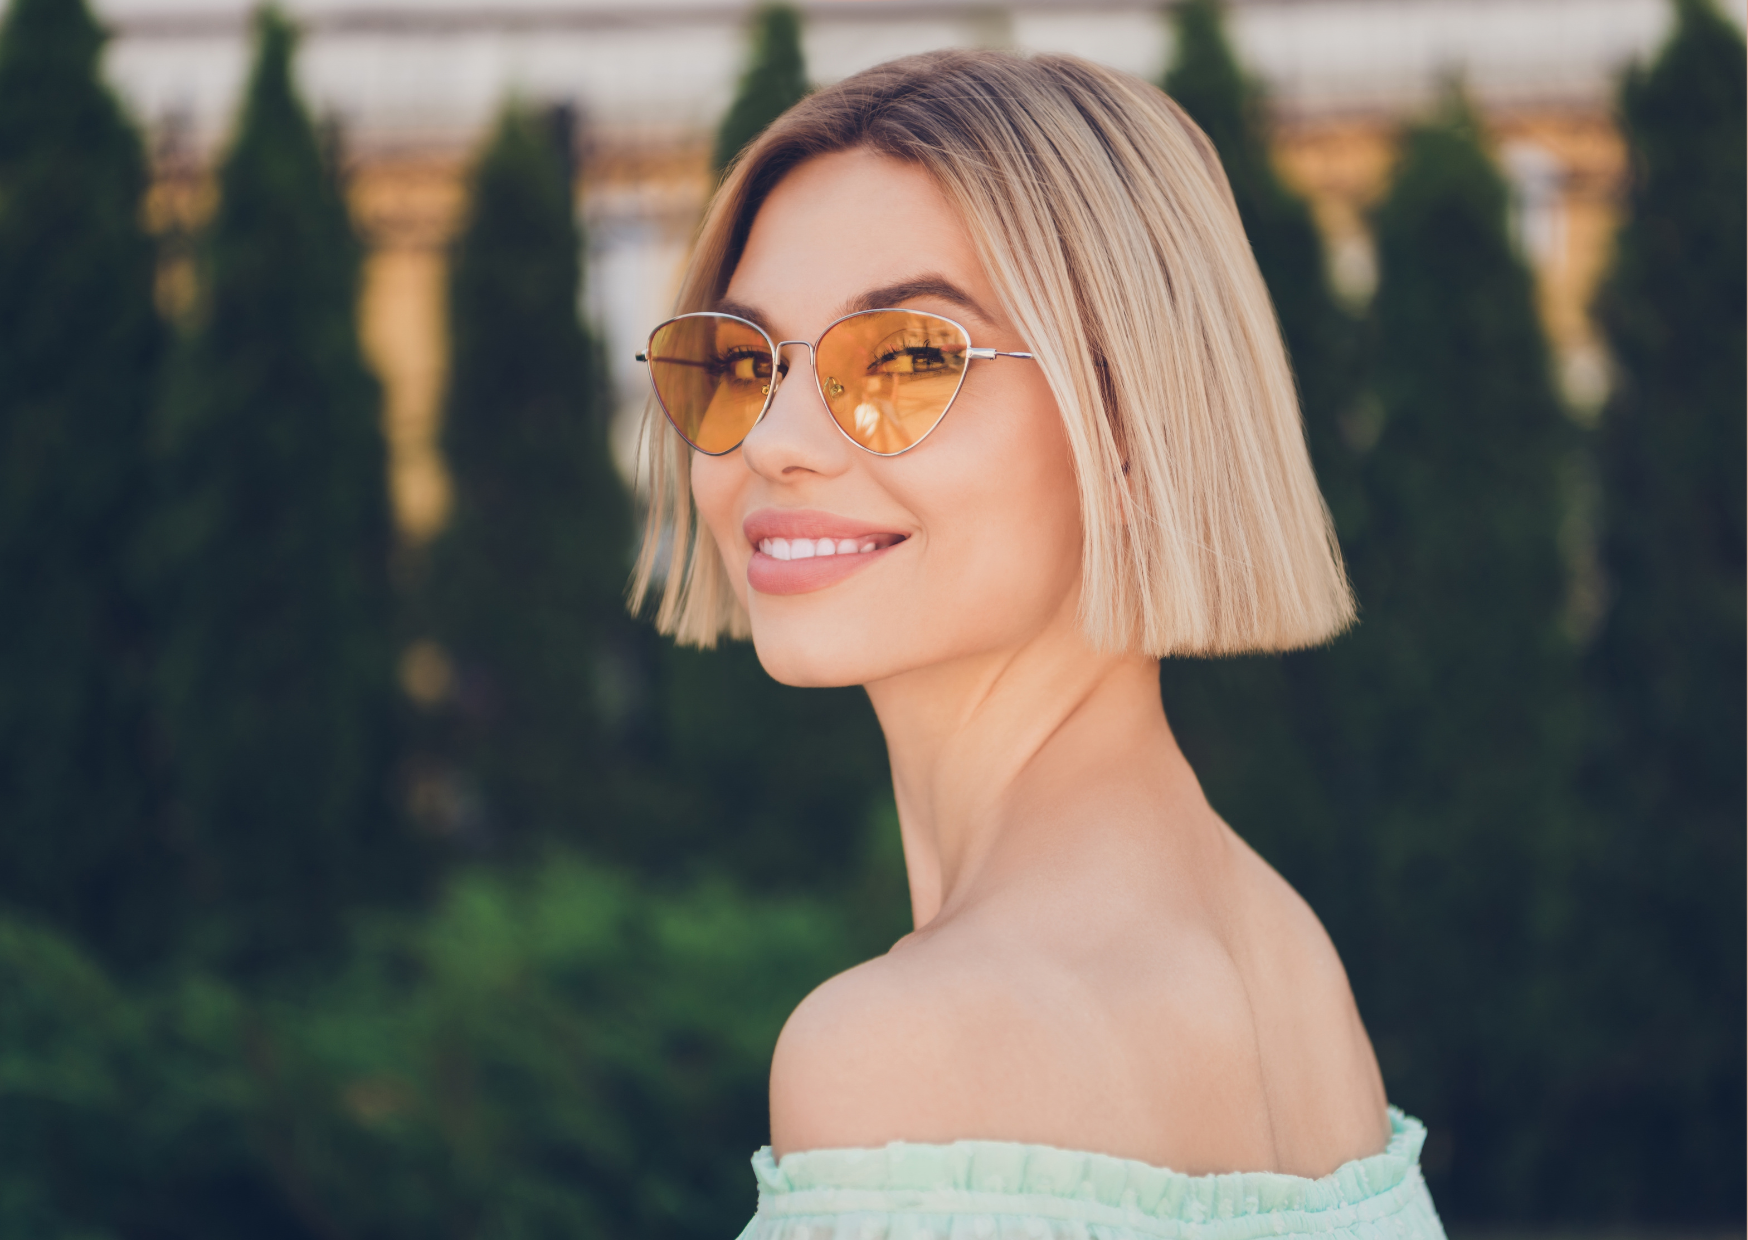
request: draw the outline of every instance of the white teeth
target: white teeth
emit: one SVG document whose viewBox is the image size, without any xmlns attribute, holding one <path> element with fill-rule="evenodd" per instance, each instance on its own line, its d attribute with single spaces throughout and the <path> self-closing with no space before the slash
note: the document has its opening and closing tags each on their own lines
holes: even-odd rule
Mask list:
<svg viewBox="0 0 1748 1240">
<path fill-rule="evenodd" d="M 872 553 L 880 548 L 876 539 L 837 539 L 823 538 L 816 540 L 805 538 L 790 539 L 775 537 L 760 540 L 757 549 L 764 554 L 780 561 L 828 556 Z"/>
</svg>

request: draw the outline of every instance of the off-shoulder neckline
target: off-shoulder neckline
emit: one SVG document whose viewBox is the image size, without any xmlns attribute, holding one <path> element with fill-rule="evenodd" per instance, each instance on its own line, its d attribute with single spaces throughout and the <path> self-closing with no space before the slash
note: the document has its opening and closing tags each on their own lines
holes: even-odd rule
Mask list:
<svg viewBox="0 0 1748 1240">
<path fill-rule="evenodd" d="M 763 1203 L 821 1192 L 971 1193 L 981 1198 L 1057 1199 L 1101 1206 L 1156 1218 L 1178 1218 L 1189 1221 L 1286 1211 L 1318 1212 L 1355 1205 L 1421 1180 L 1417 1161 L 1427 1132 L 1419 1121 L 1390 1107 L 1391 1134 L 1383 1151 L 1347 1162 L 1324 1177 L 1311 1178 L 1270 1171 L 1242 1171 L 1193 1175 L 1107 1154 L 1007 1141 L 961 1140 L 944 1145 L 896 1141 L 879 1148 L 841 1148 L 793 1151 L 776 1161 L 767 1145 L 752 1159 Z"/>
</svg>

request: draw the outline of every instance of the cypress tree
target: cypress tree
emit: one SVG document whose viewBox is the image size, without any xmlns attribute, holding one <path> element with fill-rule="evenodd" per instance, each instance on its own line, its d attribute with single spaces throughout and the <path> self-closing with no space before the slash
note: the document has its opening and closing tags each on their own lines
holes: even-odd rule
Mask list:
<svg viewBox="0 0 1748 1240">
<path fill-rule="evenodd" d="M 1619 105 L 1631 156 L 1631 189 L 1614 268 L 1597 307 L 1617 363 L 1617 384 L 1598 427 L 1597 455 L 1602 486 L 1602 555 L 1614 599 L 1587 662 L 1597 722 L 1588 781 L 1604 833 L 1587 957 L 1609 962 L 1594 974 L 1597 1020 L 1610 1031 L 1610 1063 L 1597 1064 L 1575 1129 L 1623 1148 L 1634 1176 L 1594 1176 L 1585 1191 L 1618 1211 L 1661 1211 L 1652 1194 L 1677 1171 L 1701 1186 L 1678 1207 L 1695 1220 L 1739 1218 L 1743 1188 L 1743 1029 L 1744 475 L 1744 46 L 1738 31 L 1704 0 L 1678 0 L 1676 31 L 1653 65 L 1628 74 Z"/>
<path fill-rule="evenodd" d="M 1267 100 L 1261 86 L 1242 72 L 1224 31 L 1222 0 L 1188 0 L 1174 9 L 1175 57 L 1161 84 L 1207 135 L 1221 158 L 1243 225 L 1273 300 L 1298 383 L 1308 442 L 1321 485 L 1341 525 L 1351 525 L 1355 514 L 1355 461 L 1338 428 L 1359 387 L 1357 325 L 1333 296 L 1328 282 L 1323 244 L 1306 202 L 1283 183 L 1270 156 Z M 1339 928 L 1345 891 L 1341 877 L 1340 834 L 1332 823 L 1318 768 L 1326 759 L 1327 693 L 1321 660 L 1303 656 L 1167 661 L 1162 668 L 1162 689 L 1172 723 L 1213 804 Z"/>
<path fill-rule="evenodd" d="M 1561 1029 L 1544 972 L 1562 918 L 1571 810 L 1567 798 L 1576 758 L 1571 647 L 1561 624 L 1565 577 L 1556 539 L 1563 514 L 1558 481 L 1572 439 L 1552 384 L 1529 272 L 1507 239 L 1507 192 L 1471 110 L 1454 95 L 1436 118 L 1408 129 L 1389 192 L 1376 217 L 1381 281 L 1371 310 L 1383 430 L 1362 466 L 1365 517 L 1349 548 L 1363 620 L 1356 634 L 1327 653 L 1341 688 L 1330 730 L 1355 747 L 1332 769 L 1344 822 L 1362 834 L 1364 864 L 1353 867 L 1349 881 L 1364 888 L 1369 932 L 1342 945 L 1394 1096 L 1425 1117 L 1451 1154 L 1440 1205 L 1453 1215 L 1524 1216 L 1541 1194 L 1527 1170 L 1548 1154 L 1545 1125 L 1526 1122 L 1550 1072 L 1549 1052 Z"/>
<path fill-rule="evenodd" d="M 802 22 L 797 11 L 788 5 L 776 4 L 760 8 L 753 17 L 751 56 L 734 101 L 719 127 L 712 155 L 712 170 L 719 176 L 735 158 L 768 125 L 809 92 L 800 38 Z"/>
<path fill-rule="evenodd" d="M 80 936 L 115 962 L 136 963 L 161 947 L 165 850 L 149 829 L 150 795 L 144 740 L 147 633 L 126 555 L 146 485 L 145 421 L 163 338 L 153 304 L 154 250 L 139 221 L 148 172 L 140 141 L 98 73 L 103 36 L 82 0 L 14 0 L 0 30 L 0 898 L 29 906 Z"/>
<path fill-rule="evenodd" d="M 617 703 L 626 668 L 636 666 L 623 604 L 630 539 L 629 506 L 607 449 L 609 403 L 604 364 L 578 316 L 582 247 L 565 157 L 540 119 L 520 107 L 506 111 L 473 172 L 470 215 L 454 251 L 450 287 L 452 358 L 442 442 L 454 477 L 454 517 L 431 551 L 429 623 L 454 673 L 433 738 L 452 779 L 480 798 L 486 837 L 523 845 L 555 834 L 609 844 Z"/>
<path fill-rule="evenodd" d="M 667 647 L 660 665 L 668 801 L 662 814 L 674 853 L 697 872 L 730 874 L 749 886 L 766 891 L 817 892 L 823 887 L 845 891 L 845 898 L 858 898 L 878 876 L 869 866 L 880 854 L 869 855 L 869 831 L 890 832 L 885 841 L 897 847 L 896 822 L 874 821 L 883 805 L 890 815 L 891 782 L 884 740 L 865 692 L 859 688 L 795 688 L 774 682 L 765 672 L 751 643 L 725 642 L 712 651 Z"/>
<path fill-rule="evenodd" d="M 186 849 L 204 948 L 237 970 L 271 969 L 329 938 L 349 903 L 399 887 L 414 871 L 387 804 L 395 708 L 388 567 L 391 534 L 378 386 L 363 362 L 354 319 L 361 259 L 336 174 L 291 83 L 294 30 L 271 8 L 257 22 L 257 53 L 237 136 L 218 174 L 219 205 L 202 246 L 200 315 L 178 358 L 156 428 L 166 487 L 146 555 L 162 597 L 165 631 L 158 681 L 176 780 L 175 826 Z"/>
</svg>

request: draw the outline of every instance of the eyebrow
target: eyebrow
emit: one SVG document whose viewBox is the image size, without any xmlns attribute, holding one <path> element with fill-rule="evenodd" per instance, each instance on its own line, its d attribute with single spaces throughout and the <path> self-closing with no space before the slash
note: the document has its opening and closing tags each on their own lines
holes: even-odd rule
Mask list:
<svg viewBox="0 0 1748 1240">
<path fill-rule="evenodd" d="M 970 312 L 987 324 L 993 322 L 990 315 L 973 297 L 944 277 L 930 273 L 867 291 L 852 298 L 841 307 L 840 313 L 847 314 L 859 311 L 894 306 L 917 298 L 930 297 L 950 303 Z"/>
<path fill-rule="evenodd" d="M 846 300 L 839 308 L 838 317 L 867 310 L 896 307 L 907 301 L 927 297 L 945 301 L 970 313 L 985 324 L 994 325 L 993 317 L 972 296 L 943 276 L 930 273 L 911 278 L 892 284 L 866 290 Z M 758 308 L 729 298 L 718 300 L 716 308 L 718 312 L 746 319 L 768 329 L 769 320 Z"/>
</svg>

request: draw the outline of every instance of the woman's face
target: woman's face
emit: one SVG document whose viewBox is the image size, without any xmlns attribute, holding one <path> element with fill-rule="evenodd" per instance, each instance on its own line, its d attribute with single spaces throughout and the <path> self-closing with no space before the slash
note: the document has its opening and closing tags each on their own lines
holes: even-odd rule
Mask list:
<svg viewBox="0 0 1748 1240">
<path fill-rule="evenodd" d="M 1080 575 L 1080 518 L 1072 461 L 1056 404 L 1035 362 L 1008 358 L 970 361 L 959 396 L 934 432 L 906 454 L 878 457 L 847 440 L 822 403 L 805 347 L 784 349 L 790 368 L 766 415 L 737 450 L 720 457 L 693 455 L 692 492 L 750 617 L 757 652 L 766 670 L 781 683 L 811 686 L 866 684 L 920 668 L 1016 650 L 1047 631 L 1075 625 Z M 796 168 L 773 191 L 758 214 L 721 308 L 757 322 L 776 340 L 815 340 L 831 321 L 854 308 L 899 306 L 940 313 L 965 325 L 974 347 L 1023 352 L 1029 345 L 1005 322 L 968 236 L 932 179 L 922 170 L 860 149 L 817 157 Z M 840 555 L 782 560 L 759 549 L 775 539 L 831 540 Z"/>
</svg>

